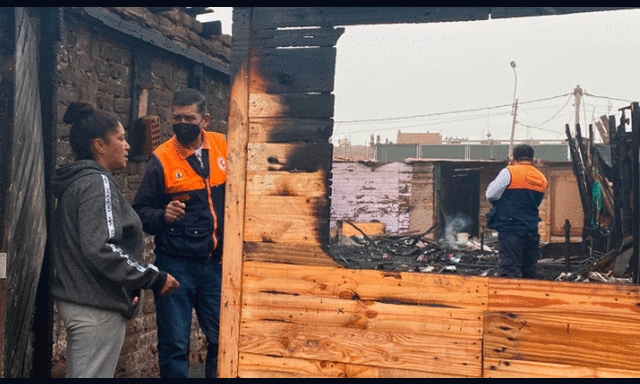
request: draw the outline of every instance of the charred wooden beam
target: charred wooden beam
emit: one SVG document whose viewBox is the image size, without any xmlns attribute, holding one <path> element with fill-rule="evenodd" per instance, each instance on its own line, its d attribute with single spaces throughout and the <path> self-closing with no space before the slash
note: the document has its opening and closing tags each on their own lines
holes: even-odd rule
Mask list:
<svg viewBox="0 0 640 384">
<path fill-rule="evenodd" d="M 217 20 L 212 21 L 204 22 L 202 24 L 203 29 L 200 35 L 204 37 L 214 36 L 218 36 L 222 34 L 222 26 L 221 21 Z"/>
<path fill-rule="evenodd" d="M 609 120 L 607 125 L 610 142 L 611 153 L 612 171 L 613 195 L 614 199 L 614 209 L 612 235 L 613 247 L 617 247 L 621 243 L 623 235 L 622 234 L 622 195 L 620 186 L 623 181 L 620 174 L 620 159 L 618 155 L 619 142 L 617 132 L 616 120 L 614 115 L 610 115 Z"/>
<path fill-rule="evenodd" d="M 155 14 L 156 13 L 161 13 L 170 11 L 176 8 L 174 7 L 146 7 L 150 10 L 149 11 Z"/>
<path fill-rule="evenodd" d="M 576 141 L 571 135 L 570 125 L 566 123 L 566 133 L 573 165 L 573 171 L 577 181 L 580 196 L 583 208 L 584 216 L 584 228 L 589 224 L 588 218 L 589 220 L 592 216 L 592 211 L 591 196 L 588 189 L 584 167 L 580 150 Z"/>
<path fill-rule="evenodd" d="M 639 284 L 640 280 L 640 105 L 637 101 L 631 104 L 631 116 L 632 134 L 631 151 L 633 187 L 633 232 L 633 256 L 631 260 L 632 277 L 634 284 Z"/>
<path fill-rule="evenodd" d="M 39 80 L 41 104 L 43 142 L 44 147 L 45 183 L 46 213 L 47 227 L 51 228 L 56 199 L 53 194 L 51 186 L 55 169 L 56 159 L 57 128 L 58 114 L 57 110 L 58 102 L 57 94 L 58 88 L 57 63 L 58 51 L 57 46 L 62 37 L 64 11 L 62 7 L 41 7 L 40 12 L 40 41 Z M 51 284 L 53 277 L 53 267 L 52 262 L 53 242 L 49 235 L 46 243 L 40 277 L 37 290 L 34 315 L 33 370 L 33 378 L 51 378 L 53 345 L 53 299 L 51 295 Z"/>
<path fill-rule="evenodd" d="M 212 12 L 215 12 L 207 7 L 181 7 L 181 10 L 185 13 L 192 16 L 196 16 L 202 14 L 214 13 Z"/>
</svg>

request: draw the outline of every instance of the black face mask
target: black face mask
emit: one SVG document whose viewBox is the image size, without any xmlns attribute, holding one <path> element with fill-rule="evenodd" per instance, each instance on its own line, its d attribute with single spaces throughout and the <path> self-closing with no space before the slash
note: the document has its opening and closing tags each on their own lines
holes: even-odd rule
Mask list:
<svg viewBox="0 0 640 384">
<path fill-rule="evenodd" d="M 201 129 L 198 124 L 183 123 L 173 124 L 173 130 L 175 134 L 178 141 L 184 146 L 192 142 L 200 135 Z"/>
</svg>

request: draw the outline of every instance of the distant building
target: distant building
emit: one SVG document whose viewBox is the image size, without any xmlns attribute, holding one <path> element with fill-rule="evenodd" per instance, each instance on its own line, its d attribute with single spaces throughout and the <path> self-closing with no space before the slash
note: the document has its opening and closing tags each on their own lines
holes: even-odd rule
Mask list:
<svg viewBox="0 0 640 384">
<path fill-rule="evenodd" d="M 348 139 L 343 139 L 338 142 L 338 145 L 333 147 L 333 157 L 334 161 L 372 161 L 374 158 L 374 146 L 356 145 L 352 145 Z"/>
<path fill-rule="evenodd" d="M 397 137 L 397 144 L 438 144 L 436 145 L 442 144 L 442 139 L 440 133 L 432 133 L 428 132 L 424 133 L 404 133 L 398 130 Z"/>
<path fill-rule="evenodd" d="M 507 160 L 509 151 L 509 145 L 502 143 L 483 144 L 479 142 L 461 141 L 454 144 L 428 144 L 424 143 L 412 144 L 376 144 L 374 154 L 375 162 L 403 162 L 407 159 L 473 160 Z M 543 143 L 533 144 L 536 158 L 544 162 L 557 162 L 570 161 L 569 153 L 567 144 L 557 140 Z"/>
</svg>

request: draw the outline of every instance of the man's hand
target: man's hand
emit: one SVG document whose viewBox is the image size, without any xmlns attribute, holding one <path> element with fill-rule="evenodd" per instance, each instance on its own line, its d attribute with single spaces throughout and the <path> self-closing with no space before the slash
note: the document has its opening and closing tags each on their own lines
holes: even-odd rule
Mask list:
<svg viewBox="0 0 640 384">
<path fill-rule="evenodd" d="M 164 218 L 167 223 L 172 223 L 183 218 L 185 214 L 185 209 L 186 205 L 179 201 L 173 199 L 166 207 L 164 213 Z"/>
<path fill-rule="evenodd" d="M 167 274 L 167 278 L 163 287 L 160 292 L 160 295 L 164 296 L 178 289 L 180 285 L 170 274 Z"/>
</svg>

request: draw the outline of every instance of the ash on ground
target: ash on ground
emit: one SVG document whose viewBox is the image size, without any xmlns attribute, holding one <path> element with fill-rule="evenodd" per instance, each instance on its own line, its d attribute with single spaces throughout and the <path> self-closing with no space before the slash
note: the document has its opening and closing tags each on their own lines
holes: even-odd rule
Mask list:
<svg viewBox="0 0 640 384">
<path fill-rule="evenodd" d="M 481 241 L 477 239 L 466 239 L 455 241 L 444 239 L 438 241 L 426 238 L 423 234 L 388 234 L 375 236 L 355 236 L 347 237 L 340 235 L 333 238 L 329 246 L 333 259 L 345 267 L 353 269 L 371 269 L 388 271 L 451 274 L 470 276 L 497 276 L 498 264 L 497 237 L 491 236 Z M 613 277 L 613 265 L 616 259 L 610 255 L 593 252 L 585 256 L 580 243 L 570 243 L 569 263 L 567 265 L 567 246 L 563 243 L 541 244 L 540 251 L 541 257 L 537 265 L 537 280 L 594 282 L 631 284 L 631 278 L 625 276 Z"/>
</svg>

